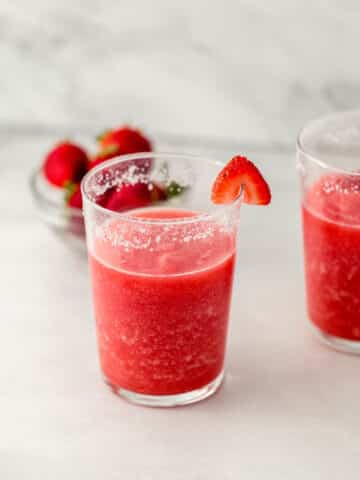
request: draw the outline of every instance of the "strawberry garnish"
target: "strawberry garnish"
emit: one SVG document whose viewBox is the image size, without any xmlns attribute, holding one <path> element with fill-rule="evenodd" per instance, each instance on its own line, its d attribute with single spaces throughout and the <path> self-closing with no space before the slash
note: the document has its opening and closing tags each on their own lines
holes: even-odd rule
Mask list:
<svg viewBox="0 0 360 480">
<path fill-rule="evenodd" d="M 47 155 L 43 167 L 44 174 L 47 180 L 54 185 L 62 188 L 66 182 L 79 182 L 87 170 L 88 158 L 86 153 L 82 148 L 75 144 L 67 141 L 65 141 L 55 146 Z"/>
<path fill-rule="evenodd" d="M 266 205 L 270 203 L 271 199 L 271 194 L 269 186 L 256 166 L 249 160 L 245 157 L 241 156 L 235 156 L 223 169 L 219 174 L 213 184 L 211 198 L 214 204 L 231 204 L 238 196 L 243 188 L 244 202 L 249 204 Z"/>
<path fill-rule="evenodd" d="M 68 182 L 65 185 L 65 203 L 69 206 L 73 208 L 83 209 L 82 208 L 82 197 L 81 193 L 80 186 L 78 183 Z"/>
<path fill-rule="evenodd" d="M 98 137 L 98 141 L 102 150 L 111 146 L 116 146 L 118 149 L 118 154 L 127 154 L 152 151 L 152 146 L 150 141 L 139 131 L 126 126 L 108 131 Z"/>
</svg>

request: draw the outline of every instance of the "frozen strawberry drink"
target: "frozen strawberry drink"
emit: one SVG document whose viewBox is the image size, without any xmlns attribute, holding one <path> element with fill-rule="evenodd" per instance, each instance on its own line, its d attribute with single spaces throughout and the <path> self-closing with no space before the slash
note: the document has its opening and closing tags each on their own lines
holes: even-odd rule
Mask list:
<svg viewBox="0 0 360 480">
<path fill-rule="evenodd" d="M 316 331 L 325 342 L 338 349 L 355 353 L 360 352 L 360 175 L 356 168 L 360 166 L 360 137 L 356 140 L 356 125 L 360 120 L 360 116 L 354 113 L 334 115 L 315 122 L 304 130 L 299 140 L 298 162 L 303 188 L 302 211 L 308 315 Z"/>
<path fill-rule="evenodd" d="M 328 334 L 345 339 L 360 341 L 360 177 L 338 175 L 327 175 L 319 179 L 308 192 L 305 197 L 302 210 L 303 214 L 306 280 L 308 292 L 308 307 L 310 319 L 319 328 Z"/>
<path fill-rule="evenodd" d="M 136 213 L 144 219 L 168 220 L 168 229 L 155 223 L 140 227 L 137 222 L 119 220 L 110 226 L 105 239 L 98 239 L 94 251 L 90 253 L 90 261 L 101 364 L 106 379 L 114 387 L 149 395 L 172 395 L 200 389 L 217 379 L 222 373 L 234 267 L 235 245 L 232 236 L 223 231 L 213 222 L 205 220 L 196 220 L 196 214 L 187 211 L 158 209 Z M 176 223 L 178 218 L 187 219 L 194 218 L 194 223 Z"/>
<path fill-rule="evenodd" d="M 236 233 L 241 198 L 240 189 L 228 205 L 215 206 L 209 201 L 211 184 L 219 170 L 219 164 L 202 159 L 171 155 L 140 154 L 144 158 L 151 155 L 152 166 L 151 171 L 130 165 L 125 175 L 123 165 L 130 157 L 110 161 L 88 174 L 83 183 L 83 191 L 90 267 L 101 369 L 106 381 L 116 393 L 136 403 L 155 406 L 171 406 L 195 402 L 212 394 L 220 385 L 223 377 L 225 352 L 236 250 Z M 111 211 L 98 205 L 97 198 L 103 203 L 105 194 L 124 187 L 117 184 L 125 182 L 127 192 L 140 183 L 148 186 L 152 193 L 155 186 L 165 193 L 148 206 L 125 211 Z"/>
</svg>

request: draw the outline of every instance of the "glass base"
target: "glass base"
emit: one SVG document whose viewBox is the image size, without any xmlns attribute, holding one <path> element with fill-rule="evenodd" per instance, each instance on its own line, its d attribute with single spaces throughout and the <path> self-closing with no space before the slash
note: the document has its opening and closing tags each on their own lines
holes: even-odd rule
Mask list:
<svg viewBox="0 0 360 480">
<path fill-rule="evenodd" d="M 184 393 L 169 395 L 147 395 L 134 392 L 115 386 L 105 378 L 105 381 L 114 393 L 132 403 L 139 405 L 151 407 L 173 407 L 186 405 L 198 402 L 207 398 L 214 394 L 220 386 L 224 378 L 224 370 L 213 381 L 201 388 Z"/>
<path fill-rule="evenodd" d="M 322 343 L 331 348 L 344 353 L 355 354 L 360 355 L 360 341 L 354 341 L 330 335 L 319 328 L 310 323 L 312 329 L 315 334 L 320 340 Z"/>
</svg>

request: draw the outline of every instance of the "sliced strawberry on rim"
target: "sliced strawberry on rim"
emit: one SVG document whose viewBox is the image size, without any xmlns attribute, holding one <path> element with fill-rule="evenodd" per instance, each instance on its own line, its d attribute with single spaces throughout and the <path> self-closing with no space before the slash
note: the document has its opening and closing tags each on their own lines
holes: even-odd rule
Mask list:
<svg viewBox="0 0 360 480">
<path fill-rule="evenodd" d="M 269 186 L 256 166 L 245 157 L 239 155 L 232 158 L 229 162 L 218 175 L 213 184 L 211 198 L 213 203 L 218 204 L 229 204 L 236 200 L 243 187 L 243 197 L 245 203 L 257 205 L 266 205 L 270 203 L 271 199 L 271 192 Z"/>
</svg>

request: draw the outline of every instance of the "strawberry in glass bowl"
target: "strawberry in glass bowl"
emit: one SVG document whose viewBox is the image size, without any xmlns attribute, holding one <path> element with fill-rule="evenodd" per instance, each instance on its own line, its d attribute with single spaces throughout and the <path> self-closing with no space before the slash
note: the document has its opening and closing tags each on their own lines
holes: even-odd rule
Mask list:
<svg viewBox="0 0 360 480">
<path fill-rule="evenodd" d="M 30 186 L 34 202 L 41 219 L 63 240 L 74 249 L 85 252 L 85 229 L 82 208 L 82 200 L 80 186 L 81 181 L 86 173 L 106 161 L 117 156 L 143 152 L 148 154 L 141 160 L 130 160 L 123 164 L 133 163 L 135 168 L 143 172 L 147 176 L 151 176 L 153 167 L 151 158 L 148 153 L 152 151 L 152 142 L 140 131 L 127 126 L 123 126 L 106 132 L 97 138 L 97 152 L 91 156 L 82 146 L 68 140 L 57 143 L 47 154 L 41 166 L 32 174 Z M 163 183 L 154 181 L 146 185 L 142 184 L 130 185 L 115 185 L 98 201 L 102 207 L 119 212 L 139 208 L 162 201 L 172 201 L 173 197 L 182 192 L 181 188 L 165 176 Z M 166 164 L 163 169 L 166 173 Z"/>
<path fill-rule="evenodd" d="M 52 229 L 54 233 L 72 247 L 78 250 L 85 251 L 84 239 L 85 235 L 84 225 L 81 204 L 72 201 L 68 202 L 70 185 L 78 185 L 89 168 L 89 157 L 85 149 L 73 142 L 67 140 L 58 143 L 47 153 L 41 166 L 35 170 L 30 179 L 30 187 L 34 203 L 40 218 Z M 77 225 L 76 234 L 72 226 Z"/>
</svg>

